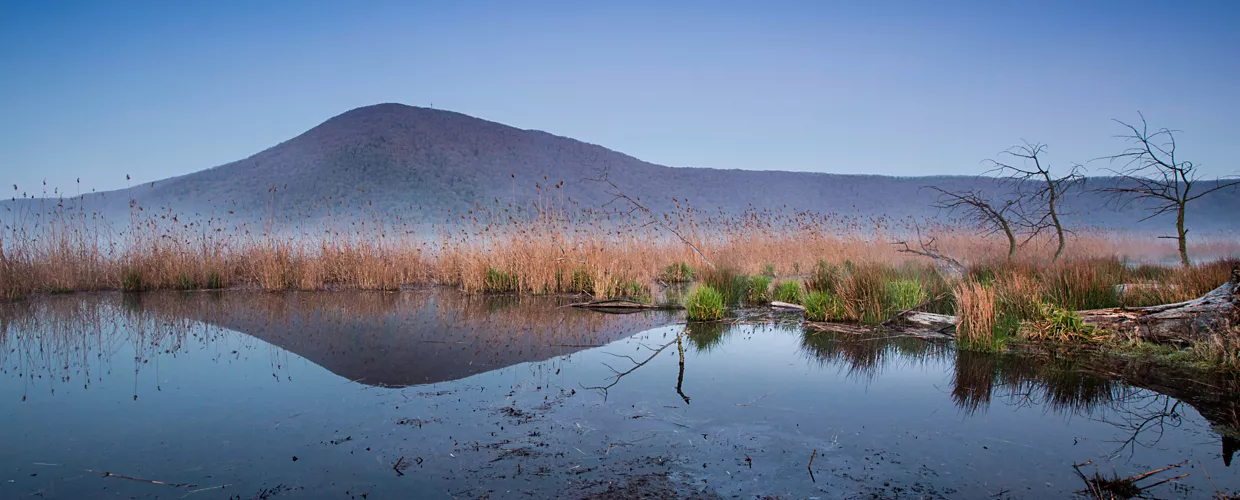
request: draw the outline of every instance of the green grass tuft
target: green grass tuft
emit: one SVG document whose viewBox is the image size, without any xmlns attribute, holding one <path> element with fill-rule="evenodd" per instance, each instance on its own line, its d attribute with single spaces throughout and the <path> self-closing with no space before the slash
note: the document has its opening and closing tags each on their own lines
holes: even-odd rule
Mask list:
<svg viewBox="0 0 1240 500">
<path fill-rule="evenodd" d="M 842 302 L 836 297 L 830 293 L 819 291 L 815 291 L 806 295 L 804 299 L 804 305 L 806 309 L 806 316 L 809 321 L 826 321 L 843 318 L 846 314 L 844 310 Z"/>
<path fill-rule="evenodd" d="M 776 285 L 774 293 L 774 300 L 777 301 L 795 304 L 800 304 L 803 299 L 803 291 L 801 285 L 795 281 L 787 281 Z"/>
<path fill-rule="evenodd" d="M 722 319 L 726 313 L 724 297 L 720 292 L 708 285 L 700 285 L 690 292 L 686 300 L 687 317 L 691 321 L 712 321 Z"/>
<path fill-rule="evenodd" d="M 519 278 L 517 274 L 513 273 L 506 273 L 493 268 L 488 268 L 486 274 L 483 287 L 483 291 L 489 293 L 510 293 L 519 291 Z"/>
<path fill-rule="evenodd" d="M 141 274 L 136 270 L 129 270 L 123 274 L 122 278 L 121 287 L 122 291 L 127 292 L 139 292 L 143 290 L 143 282 Z"/>
</svg>

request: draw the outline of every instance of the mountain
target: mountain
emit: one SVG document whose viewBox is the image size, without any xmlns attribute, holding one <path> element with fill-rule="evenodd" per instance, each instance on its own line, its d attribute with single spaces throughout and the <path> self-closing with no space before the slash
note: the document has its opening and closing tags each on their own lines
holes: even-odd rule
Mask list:
<svg viewBox="0 0 1240 500">
<path fill-rule="evenodd" d="M 972 189 L 999 190 L 995 178 L 959 176 L 905 177 L 667 167 L 646 162 L 606 148 L 536 130 L 524 130 L 454 112 L 395 104 L 380 104 L 347 111 L 298 136 L 245 159 L 209 169 L 124 190 L 98 194 L 87 200 L 109 211 L 125 211 L 131 198 L 146 207 L 170 207 L 179 213 L 232 211 L 257 217 L 276 215 L 319 217 L 328 205 L 364 206 L 386 212 L 416 210 L 425 220 L 439 220 L 442 209 L 463 210 L 482 204 L 525 202 L 537 197 L 537 189 L 564 181 L 563 190 L 583 208 L 597 207 L 611 199 L 599 183 L 584 181 L 606 170 L 612 181 L 656 211 L 672 209 L 674 198 L 704 210 L 737 213 L 747 208 L 811 210 L 857 216 L 932 216 L 935 192 L 923 188 L 932 184 L 949 190 Z M 1065 200 L 1072 222 L 1094 226 L 1132 228 L 1143 215 L 1139 203 L 1116 210 L 1098 196 L 1083 190 Z M 1199 232 L 1237 229 L 1232 214 L 1240 213 L 1240 198 L 1230 192 L 1199 199 L 1190 214 L 1190 226 Z M 1117 182 L 1114 178 L 1090 178 L 1089 188 Z M 1164 217 L 1138 227 L 1167 227 Z"/>
</svg>

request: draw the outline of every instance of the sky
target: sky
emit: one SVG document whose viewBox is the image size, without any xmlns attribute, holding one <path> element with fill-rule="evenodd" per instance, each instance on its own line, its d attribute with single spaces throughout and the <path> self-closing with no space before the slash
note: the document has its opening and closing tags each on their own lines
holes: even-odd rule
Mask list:
<svg viewBox="0 0 1240 500">
<path fill-rule="evenodd" d="M 1240 173 L 1234 146 L 1240 127 L 1240 2 L 921 2 L 540 2 L 318 2 L 314 1 L 94 2 L 0 0 L 0 181 L 25 191 L 74 194 L 181 175 L 248 157 L 352 108 L 389 101 L 438 108 L 599 144 L 653 163 L 675 166 L 897 175 L 978 174 L 987 168 L 982 161 L 1023 140 L 1048 143 L 1048 161 L 1057 169 L 1079 161 L 1099 175 L 1108 164 L 1089 160 L 1122 150 L 1116 119 L 1135 121 L 1140 110 L 1154 127 L 1178 128 L 1180 158 L 1193 160 L 1207 177 Z"/>
</svg>

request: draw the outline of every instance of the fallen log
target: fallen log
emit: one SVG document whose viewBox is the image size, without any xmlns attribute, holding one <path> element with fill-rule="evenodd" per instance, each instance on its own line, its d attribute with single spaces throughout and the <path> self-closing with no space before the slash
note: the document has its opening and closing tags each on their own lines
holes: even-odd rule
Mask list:
<svg viewBox="0 0 1240 500">
<path fill-rule="evenodd" d="M 658 305 L 646 303 L 625 299 L 603 299 L 569 304 L 570 307 L 592 310 L 602 312 L 624 313 L 625 312 L 637 312 L 647 310 L 675 310 L 682 309 L 682 307 L 673 305 Z"/>
<path fill-rule="evenodd" d="M 1196 299 L 1178 303 L 1132 308 L 1112 308 L 1078 311 L 1078 315 L 1087 323 L 1112 332 L 1129 335 L 1153 342 L 1187 342 L 1199 340 L 1216 333 L 1227 332 L 1240 325 L 1240 302 L 1237 297 L 1240 292 L 1240 266 L 1234 267 L 1229 280 L 1215 289 Z"/>
</svg>

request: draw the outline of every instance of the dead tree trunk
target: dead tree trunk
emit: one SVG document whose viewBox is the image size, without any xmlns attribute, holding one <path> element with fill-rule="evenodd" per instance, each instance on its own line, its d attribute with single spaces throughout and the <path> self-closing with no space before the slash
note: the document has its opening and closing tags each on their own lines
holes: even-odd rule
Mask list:
<svg viewBox="0 0 1240 500">
<path fill-rule="evenodd" d="M 1230 280 L 1199 298 L 1184 302 L 1139 308 L 1116 308 L 1081 311 L 1077 313 L 1086 322 L 1116 333 L 1129 334 L 1141 339 L 1156 342 L 1180 342 L 1198 340 L 1215 333 L 1226 332 L 1240 324 L 1240 303 L 1237 298 L 1240 291 L 1240 265 L 1232 270 Z"/>
</svg>

